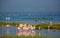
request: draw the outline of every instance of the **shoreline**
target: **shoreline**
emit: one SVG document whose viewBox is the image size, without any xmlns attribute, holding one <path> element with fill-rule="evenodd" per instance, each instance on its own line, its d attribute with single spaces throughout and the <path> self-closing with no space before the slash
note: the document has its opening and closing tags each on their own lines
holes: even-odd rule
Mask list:
<svg viewBox="0 0 60 38">
<path fill-rule="evenodd" d="M 47 29 L 51 29 L 54 30 L 52 29 L 56 30 L 60 30 L 60 24 L 53 24 L 52 22 L 52 25 L 44 23 L 40 23 L 42 24 L 30 24 L 34 27 L 36 27 L 34 28 L 38 30 Z M 27 23 L 23 23 L 19 22 L 21 23 L 15 22 L 11 22 L 13 23 L 7 22 L 0 22 L 0 26 L 6 26 L 8 23 L 10 26 L 14 26 L 18 27 L 20 23 L 21 24 L 25 24 Z M 27 25 L 28 27 L 28 24 Z"/>
</svg>

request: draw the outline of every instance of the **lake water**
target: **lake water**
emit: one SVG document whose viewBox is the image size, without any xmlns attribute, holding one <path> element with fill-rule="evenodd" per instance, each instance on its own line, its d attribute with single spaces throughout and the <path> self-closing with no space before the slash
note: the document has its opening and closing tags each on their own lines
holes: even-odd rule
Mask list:
<svg viewBox="0 0 60 38">
<path fill-rule="evenodd" d="M 43 16 L 45 15 L 41 16 L 37 15 L 38 16 L 21 16 L 17 15 L 19 16 L 0 16 L 0 21 L 7 22 L 7 21 L 12 22 L 17 22 L 30 23 L 35 23 L 35 24 L 38 23 L 39 23 L 39 24 L 43 22 L 48 23 L 51 21 L 54 23 L 60 23 L 60 16 L 47 16 L 49 15 Z M 37 20 L 39 21 L 35 22 L 35 20 L 30 20 L 24 19 L 24 20 L 21 18 L 54 18 L 51 20 Z M 6 17 L 9 17 L 10 19 L 11 20 L 6 20 Z"/>
<path fill-rule="evenodd" d="M 33 30 L 35 31 L 35 35 L 46 36 L 51 36 L 60 37 L 60 30 L 48 30 L 50 31 L 46 30 Z M 12 36 L 13 35 L 14 36 L 18 34 L 16 34 L 17 32 L 18 31 L 16 26 L 11 26 L 8 28 L 8 32 L 9 32 L 7 35 L 7 27 L 3 26 L 5 27 L 1 27 L 0 25 L 0 36 L 8 35 Z"/>
</svg>

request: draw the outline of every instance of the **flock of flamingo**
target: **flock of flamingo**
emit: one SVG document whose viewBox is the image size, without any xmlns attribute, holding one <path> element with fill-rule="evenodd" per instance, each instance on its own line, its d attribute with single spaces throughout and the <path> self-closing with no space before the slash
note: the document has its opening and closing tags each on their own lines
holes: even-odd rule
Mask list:
<svg viewBox="0 0 60 38">
<path fill-rule="evenodd" d="M 30 24 L 27 26 L 26 24 L 22 25 L 24 24 L 19 24 L 19 27 L 17 28 L 18 30 L 17 34 L 18 36 L 23 35 L 27 36 L 31 35 L 35 35 L 35 32 L 32 30 L 34 30 L 34 26 L 33 28 L 31 24 Z"/>
<path fill-rule="evenodd" d="M 19 24 L 18 28 L 17 26 L 17 30 L 18 30 L 16 34 L 19 36 L 24 35 L 24 36 L 28 36 L 33 35 L 31 36 L 35 35 L 35 30 L 34 32 L 35 27 L 34 27 L 30 24 L 29 23 L 27 27 L 27 24 Z M 11 25 L 6 25 L 6 27 L 9 28 L 10 26 Z M 7 32 L 8 33 L 9 32 L 7 28 Z"/>
</svg>

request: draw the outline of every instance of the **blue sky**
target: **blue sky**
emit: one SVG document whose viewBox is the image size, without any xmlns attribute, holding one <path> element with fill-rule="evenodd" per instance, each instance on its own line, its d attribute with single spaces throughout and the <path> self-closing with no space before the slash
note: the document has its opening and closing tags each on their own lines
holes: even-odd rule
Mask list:
<svg viewBox="0 0 60 38">
<path fill-rule="evenodd" d="M 0 0 L 0 15 L 4 15 L 13 14 L 17 15 L 21 14 L 19 15 L 23 14 L 23 15 L 27 14 L 28 16 L 28 14 L 37 15 L 60 15 L 60 0 Z"/>
</svg>

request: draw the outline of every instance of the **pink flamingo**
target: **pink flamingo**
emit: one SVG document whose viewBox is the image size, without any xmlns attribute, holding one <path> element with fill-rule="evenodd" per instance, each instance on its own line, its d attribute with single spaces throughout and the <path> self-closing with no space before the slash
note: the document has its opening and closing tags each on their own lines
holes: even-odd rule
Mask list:
<svg viewBox="0 0 60 38">
<path fill-rule="evenodd" d="M 21 23 L 18 28 L 18 34 L 17 32 L 18 36 L 23 35 L 23 25 Z"/>
</svg>

